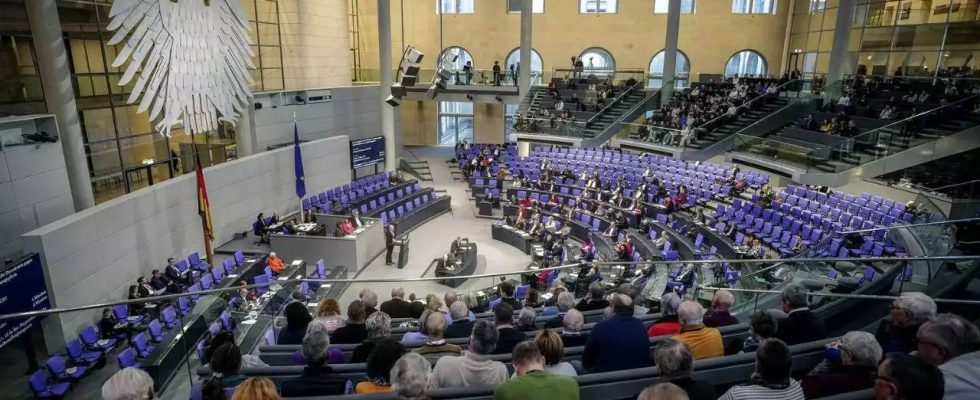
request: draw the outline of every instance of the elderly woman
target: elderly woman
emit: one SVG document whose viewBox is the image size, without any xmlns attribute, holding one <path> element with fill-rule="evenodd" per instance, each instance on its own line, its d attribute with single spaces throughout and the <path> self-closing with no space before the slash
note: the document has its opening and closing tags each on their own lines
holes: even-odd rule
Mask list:
<svg viewBox="0 0 980 400">
<path fill-rule="evenodd" d="M 860 331 L 847 332 L 839 341 L 827 344 L 827 358 L 819 364 L 802 380 L 801 384 L 806 398 L 820 398 L 848 392 L 863 390 L 874 387 L 878 363 L 882 357 L 882 349 L 871 333 Z"/>
<path fill-rule="evenodd" d="M 517 323 L 515 327 L 518 331 L 525 332 L 532 331 L 537 329 L 535 325 L 536 313 L 532 308 L 525 307 L 521 309 L 521 310 L 518 316 Z"/>
<path fill-rule="evenodd" d="M 428 335 L 424 321 L 427 321 L 429 314 L 434 311 L 426 309 L 419 318 L 419 325 L 418 323 L 419 330 L 416 332 L 407 332 L 403 334 L 400 343 L 404 345 L 411 343 L 422 343 L 428 340 Z"/>
<path fill-rule="evenodd" d="M 330 333 L 345 325 L 345 321 L 341 313 L 340 306 L 336 299 L 330 298 L 324 298 L 317 306 L 316 311 L 315 320 L 322 322 L 328 329 Z"/>
<path fill-rule="evenodd" d="M 916 334 L 921 325 L 936 315 L 937 306 L 930 297 L 920 292 L 905 292 L 892 302 L 890 309 L 890 318 L 882 320 L 875 334 L 877 340 L 885 354 L 895 352 L 908 353 L 916 349 Z"/>
<path fill-rule="evenodd" d="M 673 335 L 679 333 L 681 326 L 678 319 L 677 310 L 681 303 L 680 297 L 676 293 L 670 292 L 661 297 L 661 303 L 662 317 L 655 321 L 648 330 L 647 335 L 651 337 L 666 335 Z"/>
<path fill-rule="evenodd" d="M 350 363 L 359 363 L 366 362 L 371 352 L 379 341 L 388 337 L 391 332 L 391 319 L 388 314 L 380 311 L 376 311 L 367 318 L 365 322 L 366 325 L 367 337 L 364 342 L 357 346 L 353 351 Z"/>
<path fill-rule="evenodd" d="M 425 400 L 430 398 L 426 394 L 431 378 L 431 364 L 420 354 L 413 352 L 408 352 L 396 361 L 390 372 L 391 385 L 399 400 Z"/>
</svg>

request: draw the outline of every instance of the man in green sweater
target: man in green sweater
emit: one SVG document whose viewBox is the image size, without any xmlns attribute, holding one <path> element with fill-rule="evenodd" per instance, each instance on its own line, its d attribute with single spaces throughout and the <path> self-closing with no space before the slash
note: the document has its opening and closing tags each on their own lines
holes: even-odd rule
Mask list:
<svg viewBox="0 0 980 400">
<path fill-rule="evenodd" d="M 561 400 L 579 400 L 579 389 L 577 381 L 569 377 L 557 375 L 545 372 L 545 360 L 537 346 L 533 341 L 529 340 L 519 343 L 512 352 L 512 361 L 517 377 L 497 386 L 494 395 L 494 400 L 510 400 L 542 398 Z"/>
</svg>

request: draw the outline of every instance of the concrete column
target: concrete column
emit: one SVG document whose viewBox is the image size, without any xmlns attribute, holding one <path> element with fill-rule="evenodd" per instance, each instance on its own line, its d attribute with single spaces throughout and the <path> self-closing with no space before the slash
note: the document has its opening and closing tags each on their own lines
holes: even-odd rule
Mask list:
<svg viewBox="0 0 980 400">
<path fill-rule="evenodd" d="M 69 66 L 69 61 L 63 40 L 56 0 L 32 0 L 25 3 L 37 58 L 37 62 L 48 112 L 55 115 L 59 130 L 60 138 L 76 212 L 94 206 L 94 200 L 81 130 L 79 115 L 75 100 Z"/>
<path fill-rule="evenodd" d="M 235 136 L 237 152 L 237 157 L 242 158 L 256 153 L 256 137 L 254 129 L 254 100 L 247 103 L 246 108 L 239 119 L 235 129 Z"/>
<path fill-rule="evenodd" d="M 397 167 L 397 160 L 394 115 L 395 111 L 393 107 L 387 104 L 385 100 L 390 94 L 390 89 L 393 83 L 392 70 L 393 72 L 391 41 L 391 9 L 389 0 L 378 0 L 378 23 L 380 74 L 379 101 L 381 102 L 381 119 L 382 133 L 385 138 L 385 151 L 386 157 L 385 170 L 394 171 Z"/>
<path fill-rule="evenodd" d="M 530 81 L 532 45 L 532 28 L 533 4 L 532 0 L 522 0 L 520 18 L 520 47 L 519 62 L 521 67 L 518 79 L 519 90 L 521 95 L 528 93 L 531 84 Z"/>
<path fill-rule="evenodd" d="M 847 64 L 850 63 L 848 55 L 848 46 L 853 16 L 855 9 L 855 0 L 840 0 L 836 18 L 834 36 L 830 55 L 829 68 L 826 83 L 828 87 L 834 82 L 843 78 L 843 74 L 847 69 Z"/>
<path fill-rule="evenodd" d="M 669 101 L 675 85 L 670 81 L 674 80 L 676 65 L 681 7 L 681 0 L 669 0 L 665 37 L 664 56 L 663 84 L 665 85 L 661 91 L 661 104 L 665 104 Z"/>
</svg>

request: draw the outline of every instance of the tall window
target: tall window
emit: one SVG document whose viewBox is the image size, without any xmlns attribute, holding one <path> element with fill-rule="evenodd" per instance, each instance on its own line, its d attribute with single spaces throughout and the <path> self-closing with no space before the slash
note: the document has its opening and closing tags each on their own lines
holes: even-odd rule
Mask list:
<svg viewBox="0 0 980 400">
<path fill-rule="evenodd" d="M 543 64 L 541 56 L 536 50 L 532 49 L 531 52 L 531 67 L 530 72 L 532 85 L 538 85 L 542 83 L 542 78 Z M 502 67 L 509 70 L 511 64 L 517 65 L 520 61 L 520 48 L 516 48 L 509 53 L 506 59 L 506 64 Z"/>
<path fill-rule="evenodd" d="M 814 14 L 823 13 L 826 8 L 826 0 L 809 0 L 809 13 Z"/>
<path fill-rule="evenodd" d="M 654 14 L 667 14 L 668 12 L 669 0 L 654 0 Z M 681 14 L 693 14 L 695 11 L 695 0 L 681 0 Z"/>
<path fill-rule="evenodd" d="M 587 76 L 591 75 L 602 76 L 612 75 L 615 70 L 615 61 L 609 52 L 600 48 L 591 48 L 584 51 L 580 56 L 581 59 L 584 65 L 584 75 Z"/>
<path fill-rule="evenodd" d="M 257 68 L 250 70 L 253 80 L 251 88 L 254 91 L 261 91 L 280 90 L 284 88 L 281 38 L 279 26 L 278 0 L 242 0 L 242 5 L 250 26 L 249 35 L 252 41 L 253 63 Z"/>
<path fill-rule="evenodd" d="M 520 13 L 521 9 L 522 0 L 507 0 L 508 8 L 508 13 Z M 532 0 L 532 13 L 537 14 L 544 13 L 544 0 Z"/>
<path fill-rule="evenodd" d="M 665 52 L 662 50 L 655 55 L 651 60 L 649 66 L 647 87 L 660 88 L 663 84 L 663 79 Z M 690 65 L 688 59 L 684 53 L 678 50 L 676 56 L 675 73 L 674 77 L 675 87 L 688 87 L 689 81 Z"/>
<path fill-rule="evenodd" d="M 437 14 L 474 14 L 474 0 L 436 0 Z"/>
<path fill-rule="evenodd" d="M 580 13 L 594 13 L 598 14 L 607 13 L 617 13 L 618 7 L 618 0 L 580 0 Z"/>
<path fill-rule="evenodd" d="M 505 141 L 514 130 L 515 116 L 519 110 L 519 104 L 505 104 L 504 127 L 504 137 Z"/>
<path fill-rule="evenodd" d="M 454 46 L 445 49 L 440 55 L 439 61 L 448 54 L 452 54 L 456 56 L 456 60 L 452 63 L 452 67 L 454 74 L 451 83 L 462 85 L 463 84 L 468 84 L 466 81 L 467 77 L 463 73 L 463 68 L 469 61 L 475 70 L 476 69 L 476 65 L 470 53 L 465 48 Z M 451 59 L 453 56 L 446 56 Z M 471 79 L 478 79 L 475 77 Z"/>
<path fill-rule="evenodd" d="M 737 14 L 775 14 L 776 10 L 776 0 L 733 0 L 732 5 L 732 13 Z"/>
<path fill-rule="evenodd" d="M 725 76 L 746 76 L 751 75 L 762 76 L 766 75 L 767 67 L 765 59 L 758 53 L 752 50 L 743 50 L 733 55 L 728 61 L 726 65 Z"/>
<path fill-rule="evenodd" d="M 473 102 L 439 102 L 439 145 L 454 145 L 462 141 L 473 142 Z"/>
</svg>

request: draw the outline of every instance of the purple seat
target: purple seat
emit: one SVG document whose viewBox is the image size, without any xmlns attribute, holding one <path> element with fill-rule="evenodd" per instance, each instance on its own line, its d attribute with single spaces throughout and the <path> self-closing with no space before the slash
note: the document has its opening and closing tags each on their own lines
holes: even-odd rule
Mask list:
<svg viewBox="0 0 980 400">
<path fill-rule="evenodd" d="M 159 343 L 163 337 L 163 329 L 161 324 L 159 320 L 153 319 L 148 325 L 147 333 L 150 335 L 150 340 L 155 343 Z"/>
<path fill-rule="evenodd" d="M 47 359 L 46 364 L 47 369 L 55 379 L 67 381 L 76 381 L 85 375 L 89 368 L 82 366 L 75 366 L 73 370 L 69 370 L 66 365 L 65 361 L 60 355 L 54 355 Z"/>
<path fill-rule="evenodd" d="M 417 208 L 418 207 L 421 205 L 421 199 L 419 198 L 415 198 L 413 202 L 415 207 Z"/>
<path fill-rule="evenodd" d="M 220 282 L 223 278 L 225 274 L 224 269 L 222 268 L 213 268 L 211 272 L 211 278 L 212 278 L 214 282 Z"/>
<path fill-rule="evenodd" d="M 190 303 L 190 298 L 186 296 L 181 296 L 183 297 L 178 297 L 178 309 L 175 311 L 179 311 L 181 315 L 186 315 L 191 312 L 192 308 L 191 301 Z"/>
<path fill-rule="evenodd" d="M 61 398 L 66 395 L 71 386 L 71 382 L 59 382 L 49 383 L 47 375 L 45 374 L 43 370 L 37 370 L 30 376 L 29 385 L 36 398 L 40 399 L 53 398 Z"/>
<path fill-rule="evenodd" d="M 76 365 L 82 365 L 89 367 L 96 363 L 102 356 L 101 351 L 84 351 L 83 346 L 79 338 L 77 338 L 70 341 L 66 346 L 66 352 L 70 360 Z"/>
<path fill-rule="evenodd" d="M 119 341 L 115 338 L 111 338 L 100 340 L 98 333 L 93 326 L 88 326 L 80 332 L 79 337 L 88 349 L 93 350 L 99 350 L 103 352 L 106 352 L 114 348 Z"/>
<path fill-rule="evenodd" d="M 238 266 L 243 266 L 245 262 L 245 260 L 243 252 L 239 250 L 234 253 L 234 257 L 235 261 Z"/>
<path fill-rule="evenodd" d="M 521 285 L 516 288 L 514 297 L 519 300 L 523 300 L 525 298 L 528 291 L 530 287 L 530 285 Z"/>
<path fill-rule="evenodd" d="M 253 283 L 257 285 L 261 284 L 265 284 L 269 282 L 268 276 L 264 275 L 257 275 L 254 279 Z M 258 293 L 263 294 L 268 290 L 268 285 L 264 285 L 256 288 Z"/>
<path fill-rule="evenodd" d="M 150 344 L 147 338 L 145 333 L 142 332 L 133 337 L 132 347 L 137 353 L 140 357 L 144 358 L 148 357 L 151 352 L 155 349 L 155 346 Z"/>
</svg>

